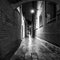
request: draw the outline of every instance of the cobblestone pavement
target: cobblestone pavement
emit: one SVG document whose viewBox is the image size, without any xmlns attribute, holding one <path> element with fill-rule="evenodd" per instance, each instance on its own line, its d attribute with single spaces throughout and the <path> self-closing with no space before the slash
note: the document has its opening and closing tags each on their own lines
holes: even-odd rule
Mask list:
<svg viewBox="0 0 60 60">
<path fill-rule="evenodd" d="M 60 48 L 48 42 L 37 37 L 33 38 L 35 39 L 31 38 L 29 42 L 29 38 L 27 38 L 23 39 L 20 46 L 14 55 L 11 59 L 12 60 L 12 59 L 15 60 L 16 60 L 16 57 L 19 57 L 19 60 L 38 60 L 36 59 L 41 60 L 60 60 Z M 23 55 L 24 57 L 24 59 L 20 59 Z"/>
</svg>

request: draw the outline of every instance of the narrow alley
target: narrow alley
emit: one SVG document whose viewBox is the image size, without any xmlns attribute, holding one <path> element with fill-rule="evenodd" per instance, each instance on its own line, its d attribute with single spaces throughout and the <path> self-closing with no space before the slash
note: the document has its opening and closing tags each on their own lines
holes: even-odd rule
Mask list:
<svg viewBox="0 0 60 60">
<path fill-rule="evenodd" d="M 0 60 L 60 60 L 60 0 L 0 0 Z"/>
</svg>

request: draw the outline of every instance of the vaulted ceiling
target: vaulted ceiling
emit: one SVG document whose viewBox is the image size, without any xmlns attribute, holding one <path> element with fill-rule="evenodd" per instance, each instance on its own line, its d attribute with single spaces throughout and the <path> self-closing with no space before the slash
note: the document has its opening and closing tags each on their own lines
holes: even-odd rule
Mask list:
<svg viewBox="0 0 60 60">
<path fill-rule="evenodd" d="M 31 1 L 39 1 L 37 0 L 8 0 L 9 4 L 10 2 L 13 7 L 13 8 L 17 8 L 16 7 L 21 5 L 21 3 L 23 3 Z M 41 0 L 44 1 L 49 1 L 54 2 L 60 4 L 60 0 Z"/>
<path fill-rule="evenodd" d="M 10 3 L 14 4 L 20 2 L 32 1 L 38 1 L 36 0 L 8 0 Z M 60 0 L 42 0 L 45 1 L 51 1 L 56 3 L 60 3 Z"/>
</svg>

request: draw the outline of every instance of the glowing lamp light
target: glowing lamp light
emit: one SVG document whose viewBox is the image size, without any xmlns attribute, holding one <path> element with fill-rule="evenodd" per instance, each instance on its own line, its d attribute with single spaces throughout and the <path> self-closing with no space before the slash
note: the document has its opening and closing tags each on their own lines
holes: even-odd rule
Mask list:
<svg viewBox="0 0 60 60">
<path fill-rule="evenodd" d="M 33 9 L 32 8 L 30 12 L 32 13 L 31 14 L 35 13 L 35 10 Z"/>
</svg>

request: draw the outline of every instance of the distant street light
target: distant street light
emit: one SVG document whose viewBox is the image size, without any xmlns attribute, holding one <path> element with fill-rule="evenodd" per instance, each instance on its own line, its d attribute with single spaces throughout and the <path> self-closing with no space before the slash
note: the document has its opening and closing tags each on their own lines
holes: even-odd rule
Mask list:
<svg viewBox="0 0 60 60">
<path fill-rule="evenodd" d="M 36 12 L 34 11 L 36 10 L 32 9 L 30 10 L 31 14 L 34 14 Z"/>
<path fill-rule="evenodd" d="M 34 26 L 34 22 L 36 21 L 34 21 L 35 9 L 31 9 L 30 12 L 32 15 L 32 23 L 33 21 L 32 26 L 32 36 L 34 39 L 35 35 Z"/>
</svg>

